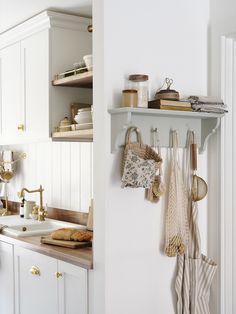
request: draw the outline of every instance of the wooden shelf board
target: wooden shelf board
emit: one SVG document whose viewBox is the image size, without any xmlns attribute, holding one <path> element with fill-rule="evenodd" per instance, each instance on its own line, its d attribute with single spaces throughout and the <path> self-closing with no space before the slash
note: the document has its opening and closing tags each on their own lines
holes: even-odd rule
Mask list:
<svg viewBox="0 0 236 314">
<path fill-rule="evenodd" d="M 52 83 L 53 86 L 58 86 L 77 87 L 88 88 L 92 88 L 93 76 L 93 72 L 91 71 L 87 72 L 69 76 L 59 79 L 53 80 Z"/>
<path fill-rule="evenodd" d="M 93 129 L 86 129 L 84 130 L 79 130 L 64 132 L 54 132 L 52 135 L 52 140 L 55 141 L 80 141 L 89 142 L 93 141 Z"/>
</svg>

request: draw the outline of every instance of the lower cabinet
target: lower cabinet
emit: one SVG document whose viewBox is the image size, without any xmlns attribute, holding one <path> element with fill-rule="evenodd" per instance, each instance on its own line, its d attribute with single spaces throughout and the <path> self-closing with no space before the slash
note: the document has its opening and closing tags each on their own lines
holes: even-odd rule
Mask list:
<svg viewBox="0 0 236 314">
<path fill-rule="evenodd" d="M 87 289 L 87 270 L 58 260 L 29 250 L 18 247 L 15 247 L 15 299 L 16 309 L 15 314 L 84 314 L 88 314 L 88 309 L 87 300 L 88 296 Z"/>
<path fill-rule="evenodd" d="M 59 301 L 59 314 L 88 314 L 88 306 L 87 301 L 88 297 L 87 292 L 88 287 L 87 286 L 87 270 L 78 267 L 58 260 L 58 276 L 60 276 L 58 281 Z"/>
<path fill-rule="evenodd" d="M 4 242 L 0 242 L 0 313 L 3 314 L 14 314 L 14 264 L 13 245 Z"/>
<path fill-rule="evenodd" d="M 58 314 L 57 293 L 57 280 L 54 275 L 57 270 L 57 260 L 19 247 L 15 247 L 15 280 L 16 314 L 41 314 L 43 313 L 48 314 Z"/>
</svg>

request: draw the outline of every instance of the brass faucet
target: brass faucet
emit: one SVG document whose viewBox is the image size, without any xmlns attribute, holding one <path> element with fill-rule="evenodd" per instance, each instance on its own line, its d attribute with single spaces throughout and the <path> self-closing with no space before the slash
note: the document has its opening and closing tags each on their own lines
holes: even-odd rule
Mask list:
<svg viewBox="0 0 236 314">
<path fill-rule="evenodd" d="M 19 193 L 19 197 L 22 198 L 24 197 L 24 192 L 26 191 L 28 193 L 32 193 L 39 192 L 40 194 L 40 202 L 38 210 L 38 221 L 44 221 L 45 219 L 46 214 L 47 216 L 47 212 L 44 210 L 43 205 L 43 194 L 44 188 L 43 190 L 42 185 L 40 185 L 39 189 L 31 190 L 26 189 L 28 188 L 22 188 L 21 192 Z"/>
</svg>

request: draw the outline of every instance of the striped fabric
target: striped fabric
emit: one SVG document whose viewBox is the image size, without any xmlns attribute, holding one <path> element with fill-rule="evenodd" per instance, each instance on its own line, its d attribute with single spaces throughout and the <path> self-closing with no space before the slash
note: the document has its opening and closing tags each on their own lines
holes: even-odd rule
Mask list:
<svg viewBox="0 0 236 314">
<path fill-rule="evenodd" d="M 210 288 L 217 266 L 214 261 L 200 253 L 201 252 L 200 237 L 197 222 L 198 211 L 196 202 L 192 202 L 190 210 L 190 235 L 188 249 L 184 256 L 178 256 L 178 269 L 175 287 L 177 295 L 177 314 L 210 314 L 209 305 Z"/>
</svg>

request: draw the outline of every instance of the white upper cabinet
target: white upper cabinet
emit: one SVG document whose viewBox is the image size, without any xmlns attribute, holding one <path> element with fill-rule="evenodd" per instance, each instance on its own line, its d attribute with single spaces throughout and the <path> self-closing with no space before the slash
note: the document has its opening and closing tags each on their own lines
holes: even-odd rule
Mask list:
<svg viewBox="0 0 236 314">
<path fill-rule="evenodd" d="M 53 75 L 63 72 L 72 68 L 74 63 L 81 61 L 84 55 L 92 53 L 92 36 L 87 29 L 88 25 L 91 24 L 91 19 L 82 17 L 49 11 L 45 11 L 21 24 L 0 35 L 0 144 L 8 144 L 23 143 L 49 139 L 53 130 L 65 116 L 70 116 L 70 104 L 75 102 L 84 103 L 92 103 L 92 92 L 90 89 L 68 88 L 60 88 L 52 86 Z"/>
<path fill-rule="evenodd" d="M 20 43 L 16 43 L 12 45 L 5 48 L 0 51 L 0 74 L 1 78 L 0 82 L 1 112 L 1 136 L 5 137 L 8 136 L 15 136 L 19 134 L 18 126 L 20 128 L 24 121 L 22 98 L 21 89 L 21 52 Z"/>
<path fill-rule="evenodd" d="M 48 51 L 49 47 L 49 33 L 47 29 L 34 35 L 32 35 L 21 42 L 21 54 L 22 76 L 24 84 L 23 93 L 23 108 L 25 121 L 24 124 L 24 130 L 29 138 L 45 138 L 49 136 L 49 61 Z"/>
</svg>

